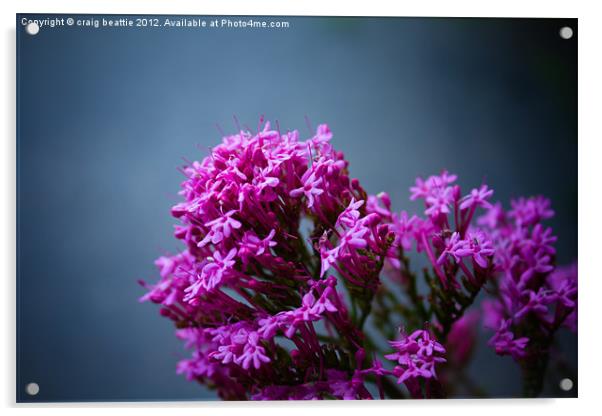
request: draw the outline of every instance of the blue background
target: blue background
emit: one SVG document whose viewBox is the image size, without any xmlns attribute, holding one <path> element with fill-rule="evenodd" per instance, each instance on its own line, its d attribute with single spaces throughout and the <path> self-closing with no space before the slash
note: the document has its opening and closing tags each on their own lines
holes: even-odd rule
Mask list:
<svg viewBox="0 0 602 416">
<path fill-rule="evenodd" d="M 181 248 L 173 238 L 169 208 L 175 201 L 182 177 L 176 170 L 183 158 L 200 159 L 220 138 L 216 124 L 229 133 L 235 130 L 233 115 L 255 130 L 260 114 L 279 122 L 283 129 L 299 129 L 305 137 L 310 134 L 304 119 L 329 123 L 334 133 L 333 144 L 351 161 L 351 172 L 370 192 L 389 191 L 396 209 L 419 210 L 419 204 L 408 201 L 408 189 L 417 175 L 427 175 L 445 168 L 457 173 L 466 191 L 486 180 L 503 202 L 520 195 L 544 194 L 552 199 L 558 217 L 551 222 L 558 236 L 559 261 L 566 264 L 577 257 L 577 20 L 564 19 L 309 18 L 272 18 L 290 21 L 290 29 L 88 29 L 73 27 L 42 28 L 36 37 L 25 34 L 20 19 L 47 16 L 17 15 L 18 139 L 18 346 L 17 400 L 24 401 L 180 400 L 213 398 L 213 394 L 175 374 L 176 360 L 186 355 L 169 321 L 159 316 L 156 306 L 136 302 L 143 293 L 135 279 L 157 280 L 153 260 L 160 254 Z M 499 397 L 520 394 L 519 371 L 509 358 L 498 357 L 484 345 L 486 333 L 469 371 L 482 388 Z M 564 334 L 561 344 L 570 368 L 576 365 L 576 337 Z M 545 394 L 555 395 L 558 377 L 576 375 L 564 370 L 553 376 Z M 33 381 L 41 385 L 38 397 L 25 396 L 24 385 Z M 569 24 L 576 34 L 570 41 L 559 38 L 558 30 Z"/>
</svg>

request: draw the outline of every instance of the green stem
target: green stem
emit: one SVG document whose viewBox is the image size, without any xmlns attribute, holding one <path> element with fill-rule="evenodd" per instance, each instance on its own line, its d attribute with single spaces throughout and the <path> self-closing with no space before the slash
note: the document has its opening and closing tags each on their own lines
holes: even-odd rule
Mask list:
<svg viewBox="0 0 602 416">
<path fill-rule="evenodd" d="M 540 395 L 543 388 L 544 376 L 545 375 L 549 359 L 549 355 L 548 352 L 542 352 L 526 359 L 521 362 L 521 366 L 523 373 L 523 393 L 525 397 L 532 398 L 538 397 Z"/>
</svg>

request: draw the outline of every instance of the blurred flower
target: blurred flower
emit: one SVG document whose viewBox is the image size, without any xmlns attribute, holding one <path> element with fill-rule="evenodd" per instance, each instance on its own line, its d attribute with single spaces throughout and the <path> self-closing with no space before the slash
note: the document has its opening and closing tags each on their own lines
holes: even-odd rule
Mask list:
<svg viewBox="0 0 602 416">
<path fill-rule="evenodd" d="M 515 359 L 520 359 L 526 355 L 525 349 L 529 341 L 528 337 L 515 338 L 514 334 L 509 329 L 511 320 L 502 321 L 502 322 L 494 336 L 490 339 L 489 344 L 491 346 L 495 349 L 496 353 L 500 355 L 510 355 Z"/>
<path fill-rule="evenodd" d="M 460 368 L 467 364 L 473 353 L 477 337 L 477 327 L 479 320 L 479 314 L 476 310 L 472 310 L 464 315 L 454 323 L 448 335 L 446 344 L 447 356 L 450 362 L 455 366 Z"/>
<path fill-rule="evenodd" d="M 501 275 L 499 282 L 499 296 L 484 304 L 485 318 L 485 325 L 497 331 L 489 342 L 497 353 L 503 355 L 507 354 L 520 361 L 537 360 L 537 355 L 546 350 L 549 346 L 537 344 L 543 339 L 551 340 L 559 325 L 573 327 L 571 321 L 576 314 L 576 300 L 577 296 L 576 283 L 577 275 L 575 266 L 574 272 L 565 273 L 565 268 L 557 269 L 554 262 L 556 237 L 552 233 L 552 229 L 544 227 L 540 222 L 553 216 L 554 212 L 548 199 L 538 196 L 530 198 L 520 198 L 511 202 L 512 210 L 505 214 L 500 204 L 493 207 L 494 213 L 489 212 L 478 222 L 488 228 L 490 234 L 494 236 L 495 264 Z M 529 334 L 529 337 L 515 338 L 515 333 Z M 507 217 L 514 221 L 505 221 Z M 530 339 L 538 342 L 529 342 Z"/>
</svg>

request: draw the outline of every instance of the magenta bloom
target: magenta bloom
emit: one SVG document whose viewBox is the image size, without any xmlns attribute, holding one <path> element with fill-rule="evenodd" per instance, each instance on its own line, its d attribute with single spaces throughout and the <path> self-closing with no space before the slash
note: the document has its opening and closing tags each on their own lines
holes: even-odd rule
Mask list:
<svg viewBox="0 0 602 416">
<path fill-rule="evenodd" d="M 441 363 L 447 361 L 442 357 L 445 353 L 445 348 L 439 343 L 425 330 L 417 330 L 408 336 L 403 336 L 401 340 L 397 341 L 388 341 L 394 348 L 396 352 L 385 355 L 385 358 L 398 362 L 393 372 L 398 376 L 398 383 L 402 383 L 409 379 L 422 378 L 437 378 L 435 368 L 437 363 Z"/>
<path fill-rule="evenodd" d="M 295 189 L 290 192 L 290 196 L 294 197 L 298 197 L 304 194 L 307 200 L 307 204 L 308 208 L 312 208 L 314 204 L 314 198 L 317 196 L 322 194 L 324 190 L 319 188 L 319 186 L 322 182 L 322 178 L 316 178 L 316 173 L 308 170 L 302 179 L 303 186 Z"/>
<path fill-rule="evenodd" d="M 434 188 L 425 199 L 427 205 L 427 209 L 425 210 L 425 214 L 431 217 L 436 217 L 450 213 L 450 207 L 453 201 L 453 195 L 451 187 L 447 187 L 443 188 Z"/>
<path fill-rule="evenodd" d="M 475 229 L 471 229 L 467 234 L 466 241 L 471 254 L 475 262 L 482 268 L 486 268 L 488 265 L 488 259 L 494 255 L 495 251 L 492 243 L 482 231 Z"/>
<path fill-rule="evenodd" d="M 494 214 L 489 213 L 479 222 L 488 227 L 493 239 L 494 262 L 501 273 L 499 298 L 487 302 L 485 311 L 486 325 L 497 331 L 489 343 L 497 353 L 503 355 L 511 355 L 514 359 L 526 362 L 533 359 L 532 355 L 550 346 L 533 344 L 530 340 L 551 339 L 558 325 L 572 326 L 571 322 L 576 306 L 576 275 L 557 273 L 554 261 L 556 236 L 552 235 L 552 229 L 544 227 L 540 222 L 553 216 L 550 201 L 542 197 L 532 197 L 512 201 L 512 210 L 506 214 L 500 205 L 493 207 Z M 531 337 L 514 337 L 516 333 L 530 333 Z"/>
<path fill-rule="evenodd" d="M 508 320 L 502 322 L 495 335 L 490 339 L 489 344 L 491 346 L 495 349 L 496 353 L 502 355 L 511 355 L 513 358 L 518 359 L 523 358 L 526 354 L 525 349 L 529 341 L 529 339 L 525 337 L 515 339 L 514 335 L 510 330 L 509 332 L 510 321 Z"/>
<path fill-rule="evenodd" d="M 364 200 L 356 201 L 352 198 L 350 202 L 348 207 L 340 214 L 335 225 L 337 226 L 352 227 L 356 224 L 360 216 L 359 208 L 364 204 Z"/>
<path fill-rule="evenodd" d="M 487 185 L 483 185 L 478 189 L 473 189 L 470 194 L 463 198 L 460 205 L 460 209 L 467 209 L 475 207 L 492 208 L 492 205 L 486 200 L 493 195 L 493 190 L 488 189 Z"/>
<path fill-rule="evenodd" d="M 460 234 L 457 232 L 455 232 L 447 239 L 445 247 L 437 261 L 438 264 L 442 264 L 446 261 L 446 256 L 448 255 L 454 258 L 457 263 L 461 262 L 463 257 L 471 256 L 473 252 L 468 241 L 460 239 Z"/>
<path fill-rule="evenodd" d="M 231 216 L 237 212 L 232 210 L 214 220 L 207 222 L 204 226 L 210 227 L 210 231 L 203 240 L 198 243 L 198 247 L 202 247 L 209 242 L 216 244 L 221 242 L 225 238 L 229 238 L 234 229 L 239 229 L 242 224 Z"/>
<path fill-rule="evenodd" d="M 486 227 L 491 230 L 495 230 L 506 222 L 506 214 L 502 207 L 502 204 L 499 202 L 495 202 L 486 212 L 486 213 L 477 220 L 477 224 Z"/>
<path fill-rule="evenodd" d="M 236 359 L 236 363 L 242 366 L 243 369 L 249 369 L 252 364 L 255 369 L 259 369 L 262 363 L 267 363 L 271 361 L 270 358 L 265 355 L 265 350 L 259 343 L 259 336 L 257 332 L 253 332 L 248 335 L 242 354 Z"/>
<path fill-rule="evenodd" d="M 262 239 L 256 235 L 253 231 L 248 231 L 244 234 L 239 246 L 238 254 L 244 260 L 242 261 L 248 263 L 251 258 L 263 255 L 269 253 L 269 250 L 277 245 L 276 241 L 273 241 L 275 235 L 275 231 L 273 228 L 266 237 Z"/>
<path fill-rule="evenodd" d="M 394 214 L 393 219 L 393 230 L 397 239 L 396 242 L 405 250 L 410 250 L 412 246 L 419 219 L 414 215 L 410 217 L 406 211 L 402 211 L 399 215 Z"/>
<path fill-rule="evenodd" d="M 317 331 L 337 332 L 352 349 L 344 352 L 355 359 L 356 346 L 363 344 L 363 335 L 350 315 L 335 277 L 325 273 L 330 269 L 345 270 L 346 285 L 364 296 L 373 296 L 380 282 L 378 275 L 393 237 L 379 215 L 363 212 L 368 196 L 357 181 L 349 178 L 347 160 L 329 144 L 333 134 L 326 125 L 319 125 L 313 138 L 302 142 L 297 131 L 281 133 L 266 123 L 257 133 L 242 131 L 227 137 L 200 162 L 193 162 L 183 168 L 186 178 L 179 192 L 185 200 L 172 207 L 172 215 L 179 220 L 175 234 L 186 246 L 186 251 L 175 256 L 163 256 L 156 261 L 162 279 L 154 286 L 146 286 L 149 293 L 142 298 L 161 304 L 161 314 L 175 321 L 193 357 L 179 362 L 178 372 L 189 378 L 214 386 L 222 398 L 237 399 L 274 397 L 305 398 L 371 398 L 364 384 L 363 367 L 350 374 L 345 366 L 324 368 L 325 347 Z M 310 225 L 310 242 L 304 233 L 301 223 Z M 274 374 L 281 374 L 284 379 L 274 380 Z"/>
<path fill-rule="evenodd" d="M 549 345 L 541 345 L 542 340 L 552 340 L 555 331 L 563 325 L 576 330 L 577 310 L 577 269 L 556 268 L 556 236 L 540 222 L 553 215 L 549 202 L 541 197 L 516 199 L 507 213 L 500 204 L 490 203 L 493 192 L 485 183 L 464 197 L 455 175 L 445 171 L 425 179 L 417 178 L 409 200 L 420 200 L 417 215 L 395 210 L 387 192 L 370 196 L 350 174 L 348 160 L 332 146 L 333 132 L 323 123 L 304 141 L 298 132 L 275 129 L 262 121 L 256 132 L 243 130 L 223 138 L 203 160 L 187 163 L 181 170 L 185 177 L 179 193 L 182 199 L 170 211 L 177 220 L 174 235 L 184 246 L 180 253 L 160 256 L 155 262 L 160 279 L 154 284 L 141 283 L 147 291 L 141 300 L 160 304 L 160 314 L 174 322 L 176 334 L 189 352 L 176 366 L 177 372 L 214 390 L 224 400 L 291 400 L 444 397 L 451 373 L 467 363 L 477 340 L 474 301 L 486 290 L 483 306 L 486 327 L 495 332 L 489 343 L 499 355 L 511 355 L 520 364 L 536 362 Z M 393 351 L 385 355 L 383 348 L 400 326 L 409 329 L 396 340 L 388 342 Z M 475 219 L 477 207 L 485 216 Z"/>
<path fill-rule="evenodd" d="M 554 212 L 551 208 L 551 201 L 541 196 L 536 197 L 528 198 L 521 198 L 511 201 L 512 210 L 509 213 L 509 217 L 513 218 L 516 222 L 522 226 L 529 226 L 534 225 L 539 222 L 554 217 Z"/>
<path fill-rule="evenodd" d="M 411 194 L 410 200 L 425 199 L 430 196 L 439 189 L 448 187 L 457 180 L 457 175 L 451 174 L 444 170 L 440 175 L 433 175 L 424 181 L 421 177 L 416 178 L 415 185 L 409 189 Z"/>
</svg>

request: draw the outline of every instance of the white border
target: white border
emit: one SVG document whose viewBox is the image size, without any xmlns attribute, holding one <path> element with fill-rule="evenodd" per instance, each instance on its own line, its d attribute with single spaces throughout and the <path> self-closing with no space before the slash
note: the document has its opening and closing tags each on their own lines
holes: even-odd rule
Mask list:
<svg viewBox="0 0 602 416">
<path fill-rule="evenodd" d="M 85 1 L 66 0 L 49 2 L 41 0 L 21 0 L 18 6 L 19 12 L 42 13 L 48 12 L 61 13 L 90 13 L 191 14 L 264 15 L 322 15 L 345 16 L 438 16 L 447 17 L 451 16 L 468 17 L 472 16 L 523 17 L 578 17 L 579 11 L 586 8 L 567 1 L 549 0 L 545 2 L 518 0 L 509 0 L 493 2 L 436 0 L 408 2 L 404 1 L 394 2 L 383 0 L 374 0 L 361 2 L 316 0 L 293 1 L 265 0 L 249 1 L 245 0 L 197 1 L 190 0 L 182 1 L 147 0 L 143 2 L 133 0 Z"/>
<path fill-rule="evenodd" d="M 510 412 L 529 410 L 548 415 L 586 412 L 589 407 L 600 407 L 596 400 L 600 395 L 598 388 L 601 376 L 600 353 L 602 326 L 599 319 L 602 272 L 596 262 L 602 236 L 600 211 L 602 207 L 600 164 L 602 134 L 600 110 L 602 65 L 600 49 L 602 18 L 595 1 L 545 1 L 509 0 L 492 2 L 463 0 L 398 2 L 375 0 L 355 3 L 320 0 L 290 1 L 263 0 L 209 1 L 106 0 L 102 1 L 43 1 L 23 0 L 17 1 L 0 1 L 2 28 L 1 80 L 4 96 L 0 103 L 4 134 L 0 150 L 0 194 L 2 198 L 0 205 L 0 263 L 5 271 L 2 275 L 2 340 L 0 344 L 3 374 L 0 378 L 0 405 L 9 408 L 7 414 L 18 412 L 33 413 L 41 410 L 54 414 L 80 414 L 83 407 L 86 413 L 101 415 L 116 410 L 129 414 L 160 415 L 197 413 L 251 415 L 286 414 L 292 416 L 318 412 L 340 412 L 360 414 L 370 409 L 388 413 L 409 412 L 436 412 L 448 415 L 506 415 Z M 15 16 L 16 12 L 45 13 L 91 13 L 271 15 L 426 16 L 519 17 L 578 17 L 579 21 L 579 269 L 580 275 L 579 400 L 482 400 L 411 402 L 289 403 L 163 403 L 27 405 L 15 405 L 15 117 Z"/>
</svg>

